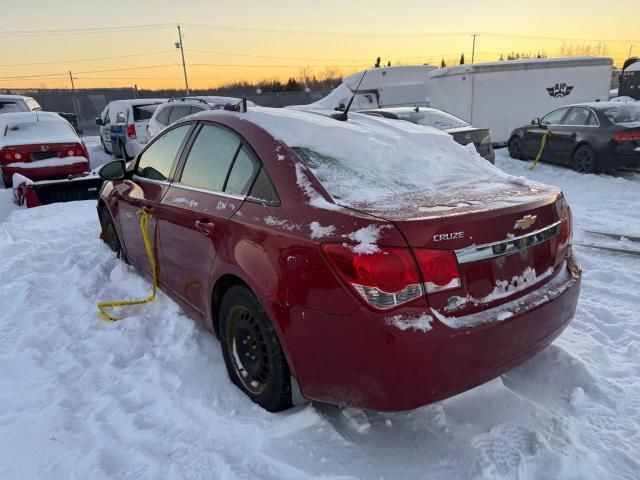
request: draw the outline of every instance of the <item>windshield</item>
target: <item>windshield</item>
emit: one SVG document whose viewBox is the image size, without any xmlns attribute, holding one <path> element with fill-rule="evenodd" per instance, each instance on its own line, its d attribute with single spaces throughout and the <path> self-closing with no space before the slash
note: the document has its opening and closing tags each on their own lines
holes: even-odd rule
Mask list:
<svg viewBox="0 0 640 480">
<path fill-rule="evenodd" d="M 146 121 L 150 120 L 153 114 L 160 104 L 152 104 L 148 105 L 139 105 L 133 106 L 134 121 Z"/>
<path fill-rule="evenodd" d="M 603 108 L 602 111 L 612 123 L 617 124 L 635 123 L 640 121 L 640 104 L 626 103 L 611 107 Z"/>
<path fill-rule="evenodd" d="M 459 118 L 446 112 L 435 110 L 430 110 L 426 111 L 410 112 L 397 113 L 398 118 L 417 124 L 425 126 L 428 126 L 442 130 L 469 126 L 470 124 Z"/>
</svg>

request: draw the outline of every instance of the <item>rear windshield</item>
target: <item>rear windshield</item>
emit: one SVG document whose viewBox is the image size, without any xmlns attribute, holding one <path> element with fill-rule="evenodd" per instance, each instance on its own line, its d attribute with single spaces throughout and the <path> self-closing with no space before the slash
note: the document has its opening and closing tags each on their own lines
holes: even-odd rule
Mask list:
<svg viewBox="0 0 640 480">
<path fill-rule="evenodd" d="M 0 102 L 0 113 L 6 113 L 19 112 L 20 110 L 18 106 L 15 102 Z"/>
<path fill-rule="evenodd" d="M 41 143 L 66 143 L 72 141 L 77 141 L 76 135 L 69 123 L 61 120 L 62 121 L 38 121 L 17 123 L 13 124 L 9 123 L 4 132 L 0 132 L 0 136 L 4 133 L 3 139 L 8 143 L 18 144 Z"/>
<path fill-rule="evenodd" d="M 459 118 L 446 112 L 434 110 L 430 110 L 426 111 L 410 112 L 397 113 L 398 118 L 420 125 L 428 126 L 442 130 L 469 126 L 470 124 Z"/>
<path fill-rule="evenodd" d="M 133 106 L 134 121 L 146 121 L 150 120 L 153 114 L 160 104 L 151 104 L 147 105 L 139 105 Z"/>
<path fill-rule="evenodd" d="M 640 122 L 640 104 L 626 103 L 618 106 L 602 108 L 602 111 L 613 124 L 623 124 Z"/>
</svg>

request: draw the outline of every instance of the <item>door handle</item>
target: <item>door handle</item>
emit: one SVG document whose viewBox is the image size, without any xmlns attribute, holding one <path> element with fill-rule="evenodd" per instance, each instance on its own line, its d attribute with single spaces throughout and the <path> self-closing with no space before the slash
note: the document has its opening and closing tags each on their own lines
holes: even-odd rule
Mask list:
<svg viewBox="0 0 640 480">
<path fill-rule="evenodd" d="M 208 220 L 196 220 L 194 223 L 196 229 L 205 235 L 208 236 L 211 234 L 215 226 L 216 225 Z"/>
<path fill-rule="evenodd" d="M 142 210 L 149 215 L 151 215 L 155 214 L 155 210 L 153 207 L 146 205 L 142 207 Z"/>
</svg>

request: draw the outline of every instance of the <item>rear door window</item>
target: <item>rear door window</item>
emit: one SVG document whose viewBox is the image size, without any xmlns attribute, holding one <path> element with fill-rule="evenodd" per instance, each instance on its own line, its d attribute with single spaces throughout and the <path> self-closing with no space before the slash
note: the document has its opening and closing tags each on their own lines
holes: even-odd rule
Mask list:
<svg viewBox="0 0 640 480">
<path fill-rule="evenodd" d="M 241 145 L 241 139 L 229 130 L 211 125 L 203 125 L 197 137 L 192 146 L 185 163 L 180 180 L 181 184 L 214 192 L 222 192 L 225 184 L 230 167 Z"/>
<path fill-rule="evenodd" d="M 259 167 L 258 161 L 254 160 L 253 156 L 245 145 L 238 153 L 234 162 L 225 187 L 225 192 L 236 195 L 246 196 L 257 171 Z"/>
<path fill-rule="evenodd" d="M 585 126 L 589 124 L 589 120 L 590 112 L 588 109 L 581 107 L 572 107 L 569 113 L 563 121 L 563 125 L 570 126 Z"/>
<path fill-rule="evenodd" d="M 136 105 L 132 107 L 133 111 L 134 121 L 138 122 L 139 121 L 146 121 L 150 120 L 154 112 L 158 108 L 159 104 L 151 104 L 147 105 Z"/>
<path fill-rule="evenodd" d="M 182 145 L 192 125 L 186 124 L 168 131 L 157 138 L 140 156 L 135 173 L 140 177 L 154 180 L 165 181 L 169 179 L 171 170 Z"/>
<path fill-rule="evenodd" d="M 187 105 L 178 105 L 173 107 L 169 116 L 169 123 L 172 123 L 184 117 L 190 115 L 191 107 Z"/>
</svg>

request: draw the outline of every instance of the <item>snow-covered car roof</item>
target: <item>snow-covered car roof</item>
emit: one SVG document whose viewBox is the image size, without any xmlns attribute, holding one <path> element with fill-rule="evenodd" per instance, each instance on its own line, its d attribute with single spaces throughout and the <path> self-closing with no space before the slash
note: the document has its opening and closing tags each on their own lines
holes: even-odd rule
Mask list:
<svg viewBox="0 0 640 480">
<path fill-rule="evenodd" d="M 346 204 L 379 200 L 389 196 L 412 192 L 433 192 L 459 184 L 484 180 L 508 179 L 504 173 L 477 154 L 475 148 L 468 148 L 459 144 L 447 133 L 434 128 L 406 122 L 390 121 L 381 117 L 349 112 L 349 121 L 340 121 L 330 117 L 331 112 L 318 113 L 261 107 L 257 107 L 237 115 L 256 124 L 292 148 L 303 148 L 324 157 L 312 170 L 334 199 Z"/>
<path fill-rule="evenodd" d="M 1 101 L 22 100 L 32 98 L 32 97 L 20 95 L 3 94 L 1 95 L 0 96 L 0 101 Z"/>
<path fill-rule="evenodd" d="M 0 116 L 0 147 L 15 145 L 24 145 L 36 143 L 73 143 L 80 142 L 80 139 L 69 122 L 56 113 L 50 112 L 41 112 L 29 112 L 7 113 Z"/>
<path fill-rule="evenodd" d="M 186 101 L 203 101 L 211 105 L 224 105 L 229 103 L 234 104 L 238 103 L 242 100 L 241 98 L 224 96 L 188 96 L 183 98 Z M 254 102 L 247 100 L 247 105 L 252 107 L 256 106 Z"/>
</svg>

